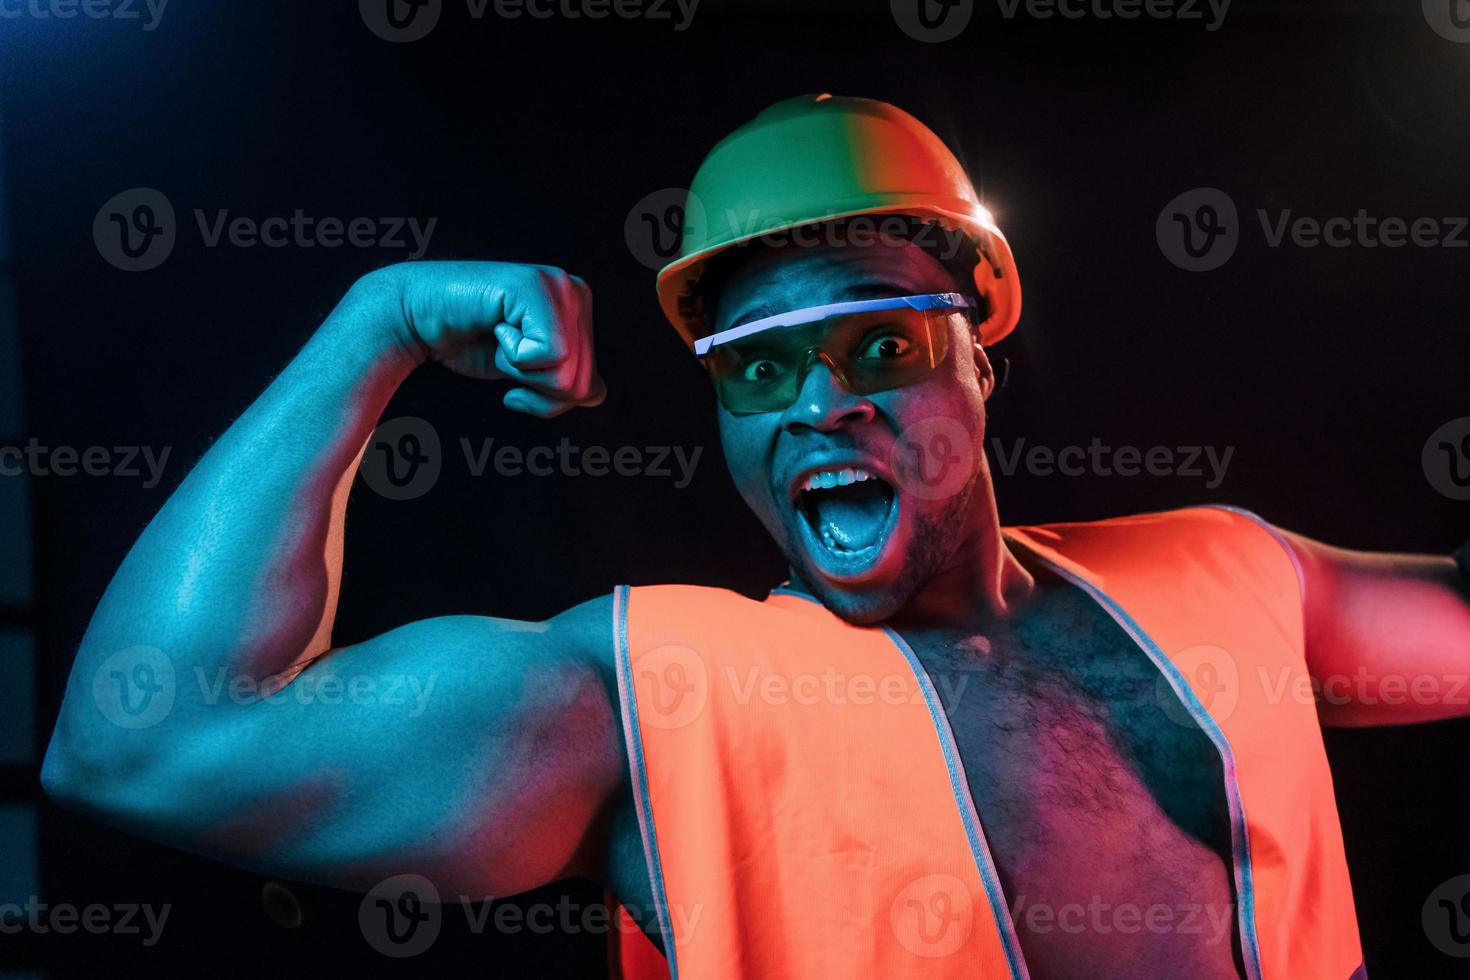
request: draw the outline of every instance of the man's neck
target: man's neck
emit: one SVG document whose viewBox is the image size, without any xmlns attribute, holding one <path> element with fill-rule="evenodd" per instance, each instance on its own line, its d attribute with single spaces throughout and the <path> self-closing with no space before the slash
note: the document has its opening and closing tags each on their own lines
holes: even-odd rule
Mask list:
<svg viewBox="0 0 1470 980">
<path fill-rule="evenodd" d="M 988 623 L 1011 616 L 1035 590 L 1035 579 L 1015 555 L 996 522 L 988 526 L 973 529 L 940 572 L 930 579 L 889 622 L 894 626 L 984 629 Z"/>
</svg>

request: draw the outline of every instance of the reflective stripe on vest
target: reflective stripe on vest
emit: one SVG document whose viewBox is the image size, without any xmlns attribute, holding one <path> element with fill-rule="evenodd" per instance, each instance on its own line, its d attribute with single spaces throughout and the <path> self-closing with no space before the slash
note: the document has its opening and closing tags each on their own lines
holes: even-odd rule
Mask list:
<svg viewBox="0 0 1470 980">
<path fill-rule="evenodd" d="M 778 591 L 760 603 L 722 589 L 655 585 L 617 592 L 618 681 L 637 806 L 668 963 L 664 976 L 717 980 L 851 976 L 894 978 L 1024 978 L 1025 966 L 949 726 L 923 668 L 895 633 L 849 625 L 808 598 Z M 1230 808 L 1239 932 L 1249 978 L 1349 978 L 1362 968 L 1361 952 L 1330 776 L 1303 658 L 1300 576 L 1273 530 L 1252 515 L 1229 508 L 1193 508 L 1096 522 L 1005 528 L 1006 538 L 1084 590 L 1138 642 L 1220 753 Z M 624 977 L 647 980 L 659 972 L 638 938 L 624 943 Z"/>
</svg>

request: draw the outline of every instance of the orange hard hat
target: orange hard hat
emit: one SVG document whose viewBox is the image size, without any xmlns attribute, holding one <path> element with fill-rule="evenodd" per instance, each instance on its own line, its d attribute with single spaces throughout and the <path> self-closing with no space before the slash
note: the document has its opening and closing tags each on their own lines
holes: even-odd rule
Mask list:
<svg viewBox="0 0 1470 980">
<path fill-rule="evenodd" d="M 658 296 L 664 313 L 688 344 L 708 333 L 697 285 L 708 260 L 730 247 L 811 224 L 865 215 L 897 214 L 932 220 L 947 230 L 961 232 L 976 247 L 975 286 L 990 312 L 979 328 L 982 342 L 990 345 L 1010 333 L 1020 316 L 1021 294 L 1015 261 L 1008 243 L 978 197 L 964 168 L 937 135 L 909 113 L 881 101 L 821 94 L 798 97 L 775 104 L 717 144 L 697 170 L 686 202 L 678 257 L 658 273 Z"/>
</svg>

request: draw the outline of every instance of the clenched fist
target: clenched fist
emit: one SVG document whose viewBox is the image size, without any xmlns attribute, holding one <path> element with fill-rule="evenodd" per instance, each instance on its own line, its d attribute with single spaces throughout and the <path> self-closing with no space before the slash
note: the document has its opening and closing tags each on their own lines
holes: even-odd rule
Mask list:
<svg viewBox="0 0 1470 980">
<path fill-rule="evenodd" d="M 504 396 L 505 407 L 547 419 L 577 406 L 593 407 L 605 399 L 605 386 L 596 369 L 593 346 L 591 290 L 583 280 L 555 267 L 508 263 L 468 262 L 415 262 L 390 266 L 367 275 L 352 288 L 357 299 L 370 305 L 401 347 L 441 363 L 458 373 L 475 378 L 506 378 L 517 383 Z"/>
</svg>

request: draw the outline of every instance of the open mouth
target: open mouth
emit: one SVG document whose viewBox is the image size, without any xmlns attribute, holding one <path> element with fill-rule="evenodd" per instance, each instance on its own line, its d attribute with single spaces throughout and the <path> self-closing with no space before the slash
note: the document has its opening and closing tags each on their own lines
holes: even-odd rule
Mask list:
<svg viewBox="0 0 1470 980">
<path fill-rule="evenodd" d="M 821 469 L 807 474 L 796 493 L 795 506 L 807 530 L 809 548 L 825 573 L 834 578 L 851 578 L 867 570 L 876 560 L 892 529 L 897 512 L 896 495 L 892 484 L 870 470 L 859 467 Z"/>
</svg>

